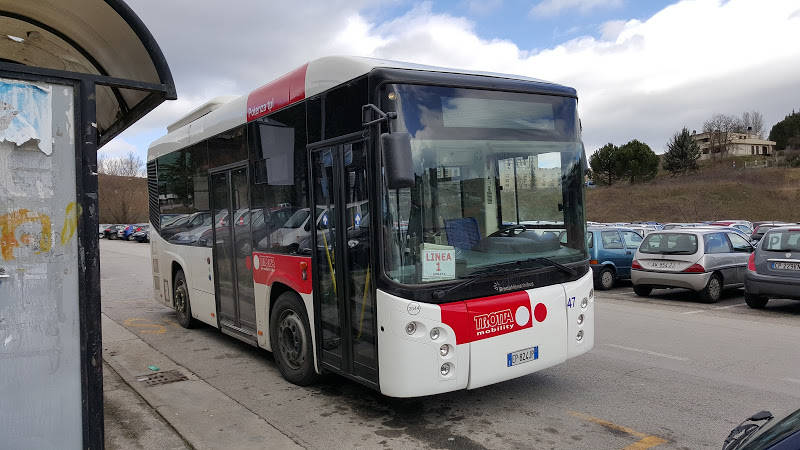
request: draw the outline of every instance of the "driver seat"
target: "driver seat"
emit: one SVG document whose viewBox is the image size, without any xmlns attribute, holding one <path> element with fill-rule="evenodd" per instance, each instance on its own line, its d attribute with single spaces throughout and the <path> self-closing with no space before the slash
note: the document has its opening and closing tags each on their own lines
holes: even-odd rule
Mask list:
<svg viewBox="0 0 800 450">
<path fill-rule="evenodd" d="M 465 250 L 469 250 L 482 240 L 479 226 L 477 220 L 472 217 L 465 217 L 465 218 L 445 220 L 445 227 L 448 245 Z"/>
</svg>

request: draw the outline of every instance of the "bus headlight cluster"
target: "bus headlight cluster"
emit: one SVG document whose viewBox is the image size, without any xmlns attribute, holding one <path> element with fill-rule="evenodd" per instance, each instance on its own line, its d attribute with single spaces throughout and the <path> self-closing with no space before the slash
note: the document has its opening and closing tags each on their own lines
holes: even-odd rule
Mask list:
<svg viewBox="0 0 800 450">
<path fill-rule="evenodd" d="M 578 325 L 582 325 L 584 321 L 584 315 L 580 313 L 577 319 L 577 323 Z"/>
<path fill-rule="evenodd" d="M 442 376 L 446 376 L 450 373 L 451 369 L 451 364 L 449 363 L 443 363 L 440 368 L 440 372 Z"/>
<path fill-rule="evenodd" d="M 443 344 L 440 348 L 440 355 L 443 357 L 447 356 L 449 354 L 450 350 L 450 346 L 447 344 Z"/>
<path fill-rule="evenodd" d="M 433 340 L 437 340 L 440 336 L 440 328 L 436 327 L 435 327 L 431 329 L 430 334 L 430 338 Z"/>
<path fill-rule="evenodd" d="M 413 335 L 416 331 L 416 324 L 413 322 L 411 322 L 407 324 L 405 328 L 407 334 L 409 335 Z"/>
<path fill-rule="evenodd" d="M 583 330 L 579 330 L 576 336 L 576 340 L 577 342 L 581 342 L 583 338 L 584 334 L 584 332 Z"/>
<path fill-rule="evenodd" d="M 585 297 L 581 300 L 580 308 L 585 310 L 588 306 L 588 299 L 589 298 Z"/>
</svg>

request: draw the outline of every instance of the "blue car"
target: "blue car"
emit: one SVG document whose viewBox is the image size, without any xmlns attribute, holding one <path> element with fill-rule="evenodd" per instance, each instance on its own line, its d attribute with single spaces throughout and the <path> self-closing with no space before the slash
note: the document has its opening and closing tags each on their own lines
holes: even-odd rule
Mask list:
<svg viewBox="0 0 800 450">
<path fill-rule="evenodd" d="M 599 289 L 611 289 L 618 279 L 630 279 L 632 259 L 642 240 L 642 236 L 633 230 L 625 227 L 588 227 L 586 240 L 590 259 L 590 265 L 593 271 L 595 286 Z"/>
</svg>

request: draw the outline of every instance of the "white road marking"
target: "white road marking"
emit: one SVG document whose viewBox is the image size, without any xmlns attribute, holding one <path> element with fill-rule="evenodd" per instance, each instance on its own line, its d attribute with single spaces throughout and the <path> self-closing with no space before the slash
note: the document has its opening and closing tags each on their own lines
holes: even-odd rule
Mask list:
<svg viewBox="0 0 800 450">
<path fill-rule="evenodd" d="M 747 305 L 745 304 L 734 304 L 732 305 L 722 306 L 718 307 L 714 307 L 711 309 L 717 310 L 733 308 L 738 307 L 742 307 Z"/>
<path fill-rule="evenodd" d="M 682 312 L 680 313 L 686 315 L 692 314 L 696 314 L 713 310 L 721 310 L 733 308 L 746 306 L 746 304 L 734 304 L 732 305 L 713 307 L 705 309 L 692 310 L 688 311 Z"/>
<path fill-rule="evenodd" d="M 651 355 L 680 361 L 689 361 L 689 359 L 684 357 L 677 356 L 656 352 L 648 350 L 613 344 L 604 344 L 607 346 L 629 351 Z"/>
<path fill-rule="evenodd" d="M 790 378 L 783 378 L 784 381 L 787 381 L 800 384 L 800 379 Z"/>
<path fill-rule="evenodd" d="M 703 309 L 699 310 L 695 310 L 683 312 L 680 314 L 694 314 L 701 313 L 707 311 L 706 309 Z"/>
</svg>

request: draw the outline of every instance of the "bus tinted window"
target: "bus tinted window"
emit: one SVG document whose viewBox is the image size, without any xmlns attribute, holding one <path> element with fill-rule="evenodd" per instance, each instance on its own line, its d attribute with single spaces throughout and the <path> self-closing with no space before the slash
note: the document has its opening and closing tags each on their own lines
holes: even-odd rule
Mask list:
<svg viewBox="0 0 800 450">
<path fill-rule="evenodd" d="M 199 235 L 194 236 L 207 218 L 210 224 L 209 201 L 208 170 L 208 161 L 206 143 L 202 142 L 188 148 L 162 156 L 157 159 L 158 181 L 158 193 L 160 212 L 163 217 L 160 235 L 172 243 L 187 245 L 193 245 L 197 242 Z"/>
<path fill-rule="evenodd" d="M 362 105 L 369 103 L 367 96 L 366 78 L 362 78 L 345 84 L 330 91 L 325 98 L 325 139 L 343 135 L 362 130 Z"/>
<path fill-rule="evenodd" d="M 210 167 L 213 168 L 223 166 L 248 159 L 245 135 L 245 126 L 240 126 L 212 137 L 208 141 L 208 150 Z"/>
</svg>

